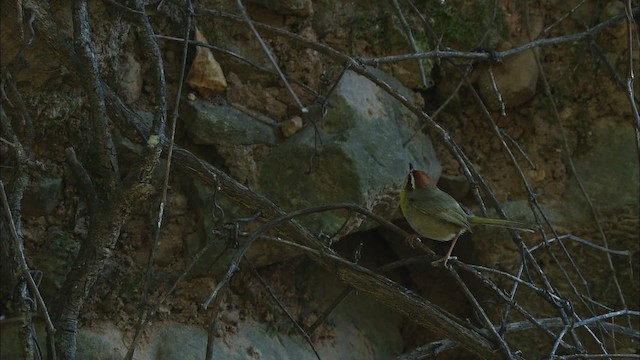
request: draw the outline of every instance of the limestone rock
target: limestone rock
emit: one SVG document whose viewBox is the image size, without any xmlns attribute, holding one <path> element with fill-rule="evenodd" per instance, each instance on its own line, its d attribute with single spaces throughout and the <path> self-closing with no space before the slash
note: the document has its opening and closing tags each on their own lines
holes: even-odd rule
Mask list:
<svg viewBox="0 0 640 360">
<path fill-rule="evenodd" d="M 240 181 L 254 187 L 257 183 L 257 161 L 265 157 L 269 151 L 269 147 L 276 142 L 275 130 L 270 126 L 234 108 L 220 105 L 214 105 L 208 102 L 200 100 L 183 102 L 182 118 L 185 124 L 186 132 L 196 144 L 207 145 L 213 145 L 216 153 L 222 157 L 231 175 Z"/>
<path fill-rule="evenodd" d="M 281 131 L 284 137 L 288 138 L 292 136 L 300 130 L 303 126 L 303 122 L 301 117 L 297 116 L 293 117 L 293 118 L 286 120 L 281 123 Z"/>
<path fill-rule="evenodd" d="M 118 85 L 120 88 L 120 94 L 127 103 L 135 102 L 139 98 L 143 88 L 142 69 L 141 64 L 137 61 L 132 53 L 125 53 L 124 60 L 118 72 Z"/>
<path fill-rule="evenodd" d="M 537 66 L 535 57 L 540 51 L 536 49 L 522 52 L 507 58 L 501 63 L 493 63 L 479 67 L 478 87 L 485 104 L 492 110 L 500 110 L 499 98 L 492 82 L 488 67 L 491 66 L 491 71 L 495 79 L 495 84 L 498 90 L 506 108 L 515 108 L 525 103 L 533 98 L 536 93 L 539 70 Z M 531 34 L 538 34 L 543 28 L 543 19 L 541 15 L 532 15 L 531 22 Z M 506 41 L 498 46 L 497 50 L 504 50 L 512 48 L 516 45 Z M 519 43 L 525 43 L 529 41 L 523 30 Z"/>
<path fill-rule="evenodd" d="M 196 55 L 187 76 L 186 81 L 190 86 L 197 90 L 200 95 L 206 99 L 213 95 L 221 93 L 227 88 L 227 84 L 226 79 L 218 62 L 217 62 L 210 49 L 202 47 L 196 47 Z M 201 42 L 208 43 L 200 31 L 196 27 L 194 39 Z"/>
<path fill-rule="evenodd" d="M 273 129 L 267 125 L 233 108 L 214 104 L 196 99 L 193 101 L 187 101 L 183 102 L 182 119 L 186 126 L 187 133 L 196 144 L 215 145 L 225 143 L 241 145 L 260 144 L 266 144 L 271 145 L 275 143 L 275 137 Z"/>
<path fill-rule="evenodd" d="M 505 59 L 502 64 L 491 63 L 491 70 L 495 79 L 495 84 L 504 104 L 508 108 L 514 108 L 532 99 L 536 92 L 539 71 L 536 64 L 534 50 L 528 50 Z M 478 85 L 480 92 L 485 104 L 492 110 L 499 110 L 500 106 L 498 96 L 492 82 L 488 68 L 485 66 L 481 68 L 482 73 L 478 80 Z M 511 48 L 512 44 L 508 43 L 503 44 L 502 48 Z"/>
</svg>

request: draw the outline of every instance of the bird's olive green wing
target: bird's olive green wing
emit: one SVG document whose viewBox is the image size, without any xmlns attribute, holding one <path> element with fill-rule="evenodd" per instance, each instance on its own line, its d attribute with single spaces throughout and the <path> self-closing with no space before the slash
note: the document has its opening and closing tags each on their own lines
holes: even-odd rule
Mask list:
<svg viewBox="0 0 640 360">
<path fill-rule="evenodd" d="M 449 222 L 464 228 L 470 231 L 470 226 L 467 215 L 455 199 L 448 194 L 435 188 L 416 189 L 407 193 L 407 197 L 408 205 L 412 207 L 417 211 L 426 215 Z"/>
</svg>

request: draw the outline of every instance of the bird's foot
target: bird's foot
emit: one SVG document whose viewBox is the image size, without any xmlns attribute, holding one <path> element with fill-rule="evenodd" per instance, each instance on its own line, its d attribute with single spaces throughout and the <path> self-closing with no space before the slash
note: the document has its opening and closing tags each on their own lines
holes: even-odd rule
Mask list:
<svg viewBox="0 0 640 360">
<path fill-rule="evenodd" d="M 415 248 L 416 244 L 423 242 L 420 239 L 417 234 L 410 234 L 412 235 L 408 235 L 405 239 L 405 243 L 412 248 Z"/>
<path fill-rule="evenodd" d="M 457 260 L 457 257 L 455 256 L 446 256 L 438 260 L 432 262 L 431 265 L 435 267 L 439 267 L 442 262 L 443 264 L 443 265 L 446 269 L 449 260 Z"/>
</svg>

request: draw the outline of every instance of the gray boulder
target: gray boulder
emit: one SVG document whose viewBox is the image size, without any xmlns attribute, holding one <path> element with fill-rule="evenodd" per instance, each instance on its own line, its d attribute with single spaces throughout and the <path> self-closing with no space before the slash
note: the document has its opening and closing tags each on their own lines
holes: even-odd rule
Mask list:
<svg viewBox="0 0 640 360">
<path fill-rule="evenodd" d="M 343 202 L 356 203 L 386 218 L 393 218 L 398 206 L 398 195 L 410 162 L 419 168 L 425 169 L 436 179 L 442 170 L 428 136 L 418 134 L 404 147 L 404 143 L 421 127 L 417 118 L 387 93 L 367 79 L 353 72 L 347 71 L 333 93 L 325 117 L 316 120 L 317 127 L 308 126 L 275 148 L 260 165 L 259 183 L 261 191 L 288 212 L 316 205 Z M 370 228 L 373 224 L 363 225 L 363 218 L 351 216 L 345 225 L 346 214 L 335 212 L 309 216 L 300 220 L 313 230 L 331 234 L 341 229 L 341 235 L 360 229 Z M 413 93 L 393 78 L 375 69 L 371 71 L 408 99 L 413 98 Z"/>
</svg>

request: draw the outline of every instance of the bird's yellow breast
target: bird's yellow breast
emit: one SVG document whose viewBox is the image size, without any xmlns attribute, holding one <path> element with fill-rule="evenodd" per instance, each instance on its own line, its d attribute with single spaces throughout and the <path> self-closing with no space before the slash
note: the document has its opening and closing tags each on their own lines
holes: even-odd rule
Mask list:
<svg viewBox="0 0 640 360">
<path fill-rule="evenodd" d="M 461 227 L 430 214 L 424 209 L 419 209 L 413 201 L 407 198 L 407 194 L 405 190 L 402 190 L 400 194 L 400 205 L 402 213 L 411 227 L 415 231 L 420 235 L 433 240 L 444 241 L 450 241 L 462 231 Z"/>
</svg>

